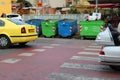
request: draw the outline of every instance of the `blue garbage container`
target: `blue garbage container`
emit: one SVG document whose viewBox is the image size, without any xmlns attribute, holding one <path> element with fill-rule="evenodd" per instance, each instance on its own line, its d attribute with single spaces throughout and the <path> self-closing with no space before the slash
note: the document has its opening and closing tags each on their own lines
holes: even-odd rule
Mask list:
<svg viewBox="0 0 120 80">
<path fill-rule="evenodd" d="M 38 34 L 39 37 L 42 33 L 42 31 L 41 27 L 42 29 L 41 24 L 44 20 L 42 19 L 32 19 L 25 21 L 25 22 L 29 24 L 34 25 L 36 26 L 36 30 Z"/>
<path fill-rule="evenodd" d="M 76 33 L 77 29 L 77 20 L 71 19 L 63 19 L 59 21 L 58 24 L 58 35 L 62 37 L 70 37 L 74 34 Z"/>
</svg>

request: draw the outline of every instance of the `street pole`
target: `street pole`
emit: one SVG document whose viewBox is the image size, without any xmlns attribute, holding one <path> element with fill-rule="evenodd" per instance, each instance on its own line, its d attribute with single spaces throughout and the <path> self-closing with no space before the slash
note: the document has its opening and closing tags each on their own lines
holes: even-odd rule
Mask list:
<svg viewBox="0 0 120 80">
<path fill-rule="evenodd" d="M 96 14 L 98 11 L 98 0 L 96 0 Z"/>
</svg>

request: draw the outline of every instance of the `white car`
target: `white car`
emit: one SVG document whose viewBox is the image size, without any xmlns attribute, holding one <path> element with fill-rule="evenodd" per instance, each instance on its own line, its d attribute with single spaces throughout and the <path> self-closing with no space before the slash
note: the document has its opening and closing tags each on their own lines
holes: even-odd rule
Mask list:
<svg viewBox="0 0 120 80">
<path fill-rule="evenodd" d="M 120 44 L 119 39 L 115 38 L 115 36 L 113 36 L 113 33 L 117 33 L 114 31 L 112 32 L 109 26 L 108 28 L 107 26 L 106 30 L 98 34 L 97 38 L 96 38 L 95 42 L 97 42 L 97 43 L 102 45 L 102 48 L 100 52 L 99 53 L 99 62 L 102 64 L 109 65 L 112 69 L 119 70 L 120 70 L 120 46 L 119 42 Z M 118 40 L 115 40 L 116 39 Z M 115 42 L 116 41 L 118 42 Z"/>
<path fill-rule="evenodd" d="M 6 14 L 6 18 L 9 19 L 17 19 L 23 21 L 22 17 L 18 14 Z"/>
<path fill-rule="evenodd" d="M 99 53 L 100 63 L 108 65 L 113 69 L 120 70 L 120 46 L 105 46 L 107 47 L 103 47 L 103 48 Z"/>
</svg>

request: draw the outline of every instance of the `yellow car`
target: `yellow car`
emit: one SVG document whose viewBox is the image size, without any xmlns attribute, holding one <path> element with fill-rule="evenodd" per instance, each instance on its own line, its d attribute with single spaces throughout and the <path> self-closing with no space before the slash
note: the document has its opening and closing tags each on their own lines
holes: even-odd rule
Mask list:
<svg viewBox="0 0 120 80">
<path fill-rule="evenodd" d="M 15 19 L 10 19 L 0 18 L 0 48 L 7 48 L 11 45 L 17 43 L 19 43 L 19 45 L 24 45 L 28 42 L 33 41 L 39 38 L 38 37 L 38 36 L 36 32 L 36 27 L 32 25 L 27 24 L 19 20 Z"/>
</svg>

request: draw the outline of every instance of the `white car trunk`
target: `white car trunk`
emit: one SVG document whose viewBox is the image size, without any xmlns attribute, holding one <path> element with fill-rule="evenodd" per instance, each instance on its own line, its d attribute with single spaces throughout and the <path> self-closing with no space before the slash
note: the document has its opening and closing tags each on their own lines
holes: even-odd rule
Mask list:
<svg viewBox="0 0 120 80">
<path fill-rule="evenodd" d="M 105 52 L 105 56 L 118 57 L 120 57 L 120 46 L 113 46 L 109 47 L 104 47 L 103 51 Z"/>
</svg>

